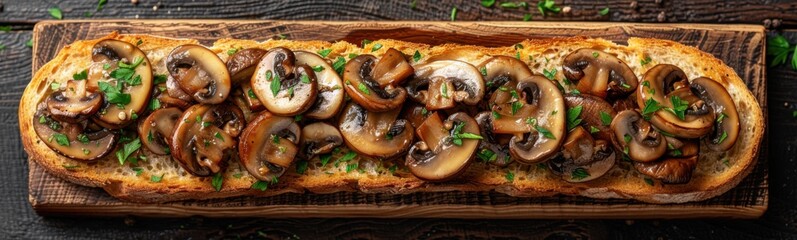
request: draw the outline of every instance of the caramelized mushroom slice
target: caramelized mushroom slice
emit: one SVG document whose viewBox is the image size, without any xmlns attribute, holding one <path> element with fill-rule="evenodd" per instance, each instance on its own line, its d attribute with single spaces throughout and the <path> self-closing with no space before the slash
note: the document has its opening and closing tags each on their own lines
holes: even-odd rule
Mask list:
<svg viewBox="0 0 797 240">
<path fill-rule="evenodd" d="M 188 44 L 176 47 L 166 58 L 166 66 L 169 73 L 176 81 L 182 90 L 198 102 L 208 104 L 217 104 L 222 102 L 227 98 L 230 93 L 232 85 L 229 72 L 223 61 L 212 51 L 200 45 Z"/>
<path fill-rule="evenodd" d="M 151 65 L 146 55 L 138 48 L 131 43 L 110 39 L 106 39 L 95 44 L 92 49 L 92 57 L 93 63 L 90 69 L 87 87 L 89 91 L 100 91 L 104 93 L 103 99 L 105 103 L 92 119 L 98 124 L 108 129 L 118 129 L 126 126 L 134 121 L 133 115 L 142 115 L 148 104 L 152 90 L 153 80 Z"/>
<path fill-rule="evenodd" d="M 166 84 L 166 88 L 168 95 L 169 96 L 173 98 L 184 102 L 189 105 L 194 100 L 191 96 L 181 89 L 177 81 L 170 75 L 168 75 L 167 78 Z"/>
<path fill-rule="evenodd" d="M 566 140 L 561 154 L 549 161 L 548 165 L 554 173 L 562 176 L 563 180 L 570 182 L 586 182 L 600 177 L 606 174 L 616 163 L 616 154 L 608 141 L 602 140 L 594 140 L 588 132 L 582 127 L 578 126 L 571 131 Z"/>
<path fill-rule="evenodd" d="M 268 51 L 257 48 L 250 48 L 238 51 L 230 57 L 226 64 L 226 67 L 229 73 L 231 81 L 233 85 L 245 82 L 250 82 L 251 78 L 255 71 L 256 67 L 266 53 Z"/>
<path fill-rule="evenodd" d="M 317 78 L 312 69 L 306 65 L 296 65 L 296 59 L 294 53 L 289 49 L 278 47 L 268 51 L 258 65 L 251 80 L 252 87 L 257 98 L 261 101 L 268 111 L 279 116 L 292 116 L 300 114 L 308 110 L 314 104 L 318 94 L 318 83 Z"/>
<path fill-rule="evenodd" d="M 345 83 L 344 88 L 346 92 L 352 99 L 355 102 L 371 112 L 382 112 L 399 109 L 406 98 L 407 94 L 406 90 L 400 87 L 396 87 L 392 85 L 382 88 L 375 78 L 379 78 L 383 76 L 375 76 L 372 72 L 377 61 L 375 56 L 369 55 L 359 55 L 346 64 L 343 77 Z"/>
<path fill-rule="evenodd" d="M 698 159 L 698 155 L 686 157 L 669 157 L 653 162 L 634 162 L 634 166 L 637 171 L 654 179 L 660 180 L 662 183 L 673 184 L 681 184 L 688 183 L 694 170 L 696 167 Z"/>
<path fill-rule="evenodd" d="M 586 48 L 581 48 L 565 56 L 563 63 L 563 73 L 566 78 L 576 83 L 576 87 L 581 93 L 585 93 L 597 96 L 603 98 L 607 98 L 611 101 L 625 97 L 637 89 L 638 79 L 631 68 L 621 60 L 611 54 L 598 50 Z"/>
<path fill-rule="evenodd" d="M 306 159 L 310 159 L 319 154 L 323 154 L 331 152 L 335 148 L 343 144 L 343 139 L 339 131 L 334 126 L 321 122 L 317 122 L 304 126 L 302 129 L 302 137 L 300 142 L 301 150 L 300 154 Z"/>
<path fill-rule="evenodd" d="M 425 104 L 427 110 L 436 110 L 453 108 L 456 102 L 461 102 L 467 105 L 476 105 L 484 97 L 485 87 L 481 74 L 477 68 L 470 64 L 464 62 L 452 60 L 442 60 L 416 66 L 414 79 L 410 81 L 407 87 L 407 91 L 414 100 Z"/>
<path fill-rule="evenodd" d="M 514 57 L 502 56 L 496 56 L 490 58 L 477 68 L 485 71 L 484 79 L 485 85 L 491 87 L 487 87 L 487 92 L 495 91 L 495 90 L 503 88 L 514 88 L 515 84 L 517 84 L 518 80 L 527 78 L 532 76 L 532 73 L 526 64 Z M 497 91 L 492 95 L 500 95 L 494 98 L 503 102 L 500 103 L 506 103 L 511 99 L 511 95 L 506 91 Z"/>
<path fill-rule="evenodd" d="M 717 117 L 714 125 L 706 141 L 708 148 L 715 151 L 726 151 L 733 147 L 739 134 L 739 117 L 733 100 L 726 89 L 719 83 L 709 78 L 701 77 L 692 81 L 691 86 L 692 92 L 708 104 L 713 109 L 714 113 Z"/>
<path fill-rule="evenodd" d="M 149 116 L 139 123 L 138 130 L 138 134 L 142 144 L 144 146 L 152 152 L 159 155 L 166 155 L 170 154 L 169 146 L 168 142 L 172 134 L 174 127 L 182 114 L 182 110 L 174 107 L 167 108 L 159 109 L 151 113 Z"/>
<path fill-rule="evenodd" d="M 690 91 L 689 82 L 685 73 L 677 66 L 666 64 L 658 64 L 644 74 L 642 83 L 637 92 L 637 103 L 640 109 L 644 110 L 653 106 L 658 106 L 662 108 L 650 114 L 650 121 L 659 129 L 682 138 L 698 138 L 710 132 L 714 121 L 714 112 L 708 104 Z"/>
<path fill-rule="evenodd" d="M 314 119 L 329 119 L 339 112 L 343 105 L 344 94 L 343 85 L 339 75 L 335 71 L 326 61 L 317 54 L 304 51 L 295 51 L 296 65 L 307 65 L 312 68 L 318 81 L 318 96 L 310 109 L 303 113 L 303 116 Z"/>
<path fill-rule="evenodd" d="M 273 181 L 273 179 L 280 177 L 293 162 L 299 150 L 299 141 L 301 138 L 301 131 L 299 125 L 294 122 L 292 118 L 276 116 L 268 112 L 261 112 L 243 131 L 239 145 L 239 157 L 241 162 L 250 174 L 256 178 L 263 181 Z"/>
<path fill-rule="evenodd" d="M 414 69 L 405 58 L 403 53 L 393 48 L 389 48 L 382 56 L 376 64 L 374 64 L 372 71 L 372 75 L 377 83 L 379 83 L 380 87 L 385 87 L 389 85 L 396 86 L 400 85 L 405 80 L 414 73 Z"/>
<path fill-rule="evenodd" d="M 96 113 L 102 106 L 103 98 L 100 93 L 87 90 L 86 85 L 87 81 L 68 80 L 63 88 L 52 93 L 46 100 L 47 108 L 53 118 L 59 121 L 74 123 L 79 122 Z"/>
<path fill-rule="evenodd" d="M 578 118 L 582 119 L 582 124 L 588 129 L 590 133 L 594 134 L 597 138 L 609 141 L 613 140 L 613 134 L 610 127 L 612 121 L 616 115 L 615 109 L 609 103 L 598 97 L 586 94 L 569 94 L 564 97 L 569 110 L 581 106 L 581 112 Z M 618 100 L 616 103 L 622 101 Z"/>
<path fill-rule="evenodd" d="M 437 112 L 435 112 L 423 122 L 417 130 L 418 135 L 421 141 L 415 143 L 410 149 L 406 157 L 406 164 L 413 175 L 425 181 L 445 181 L 463 173 L 472 160 L 479 143 L 480 134 L 478 125 L 474 119 L 464 113 L 456 113 L 448 117 L 445 123 L 441 120 Z"/>
<path fill-rule="evenodd" d="M 117 140 L 117 136 L 106 129 L 94 132 L 90 132 L 85 125 L 86 122 L 79 124 L 63 122 L 59 122 L 51 117 L 46 115 L 41 110 L 34 116 L 33 123 L 34 129 L 39 138 L 43 142 L 51 149 L 63 156 L 76 160 L 83 161 L 93 161 L 103 157 L 110 153 L 114 146 Z"/>
<path fill-rule="evenodd" d="M 226 161 L 234 152 L 236 145 L 236 138 L 241 132 L 245 124 L 244 116 L 240 109 L 234 105 L 222 104 L 217 105 L 197 104 L 187 109 L 179 119 L 169 142 L 171 155 L 186 171 L 196 176 L 205 177 L 223 171 L 227 165 Z"/>
<path fill-rule="evenodd" d="M 503 167 L 512 162 L 510 157 L 508 144 L 501 144 L 497 136 L 493 133 L 492 114 L 491 112 L 482 112 L 476 115 L 475 120 L 479 126 L 479 129 L 483 138 L 479 144 L 477 155 L 481 160 L 497 166 Z"/>
<path fill-rule="evenodd" d="M 385 158 L 390 158 L 398 155 L 406 151 L 412 143 L 413 137 L 413 127 L 404 119 L 396 119 L 401 109 L 399 108 L 386 112 L 371 112 L 360 106 L 355 103 L 349 103 L 343 110 L 339 123 L 339 129 L 348 147 L 353 150 L 361 154 L 374 157 Z"/>
<path fill-rule="evenodd" d="M 660 157 L 666 152 L 667 142 L 663 137 L 649 122 L 645 121 L 639 113 L 633 110 L 628 110 L 620 112 L 616 115 L 612 122 L 611 127 L 615 135 L 617 148 L 622 150 L 626 154 L 633 160 L 637 162 L 649 162 L 654 161 Z"/>
</svg>

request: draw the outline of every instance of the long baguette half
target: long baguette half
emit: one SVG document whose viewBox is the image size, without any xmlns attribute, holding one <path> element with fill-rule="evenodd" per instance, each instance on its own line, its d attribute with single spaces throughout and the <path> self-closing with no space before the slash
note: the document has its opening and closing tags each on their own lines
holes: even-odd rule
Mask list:
<svg viewBox="0 0 797 240">
<path fill-rule="evenodd" d="M 581 37 L 529 40 L 522 42 L 522 50 L 511 46 L 494 48 L 449 44 L 437 46 L 391 40 L 377 40 L 361 48 L 348 42 L 273 40 L 262 42 L 232 39 L 220 39 L 208 47 L 226 61 L 230 49 L 257 47 L 267 49 L 280 46 L 295 50 L 317 51 L 323 49 L 332 49 L 327 58 L 331 61 L 349 54 L 373 54 L 378 57 L 391 47 L 411 56 L 417 50 L 422 56 L 421 62 L 429 57 L 453 50 L 467 52 L 468 62 L 477 62 L 491 55 L 521 56 L 535 74 L 542 74 L 544 69 L 558 69 L 557 79 L 562 79 L 561 62 L 566 54 L 580 48 L 596 48 L 615 55 L 629 65 L 638 77 L 655 64 L 673 64 L 683 69 L 691 80 L 702 75 L 716 80 L 727 88 L 735 102 L 740 116 L 740 134 L 734 147 L 729 151 L 721 153 L 707 153 L 708 149 L 702 148 L 698 164 L 690 182 L 686 184 L 651 184 L 628 163 L 621 162 L 602 178 L 583 183 L 567 183 L 543 167 L 514 164 L 501 168 L 479 162 L 471 165 L 463 175 L 453 181 L 441 183 L 427 183 L 418 179 L 402 168 L 392 169 L 385 167 L 376 160 L 358 157 L 348 162 L 335 162 L 341 156 L 335 156 L 324 166 L 317 157 L 310 160 L 306 171 L 299 175 L 293 167 L 274 184 L 263 190 L 251 188 L 255 181 L 233 157 L 223 177 L 223 185 L 219 192 L 211 186 L 211 178 L 194 177 L 184 171 L 172 160 L 143 151 L 148 161 L 140 161 L 135 169 L 128 163 L 120 165 L 113 153 L 91 164 L 71 160 L 58 154 L 49 148 L 37 137 L 32 125 L 36 104 L 44 99 L 52 82 L 63 83 L 90 65 L 92 45 L 103 39 L 117 39 L 135 44 L 140 41 L 139 48 L 145 52 L 153 66 L 153 74 L 166 74 L 164 59 L 172 49 L 183 44 L 198 44 L 197 40 L 165 38 L 147 35 L 125 35 L 113 33 L 100 39 L 77 41 L 65 47 L 50 61 L 36 72 L 23 94 L 19 109 L 20 132 L 24 146 L 30 158 L 53 175 L 81 185 L 103 188 L 113 196 L 127 201 L 142 202 L 164 202 L 191 199 L 221 198 L 244 195 L 269 196 L 290 192 L 328 193 L 341 191 L 380 192 L 400 194 L 422 191 L 496 191 L 519 197 L 548 196 L 559 194 L 578 195 L 594 198 L 629 198 L 652 203 L 679 203 L 703 200 L 720 195 L 737 185 L 754 167 L 764 131 L 764 119 L 758 103 L 737 74 L 720 60 L 696 48 L 665 40 L 637 38 L 628 38 L 628 46 L 619 45 L 607 40 Z M 639 61 L 647 57 L 652 60 L 643 66 Z M 158 182 L 152 181 L 153 176 L 163 178 Z M 372 52 L 376 43 L 383 46 Z"/>
</svg>

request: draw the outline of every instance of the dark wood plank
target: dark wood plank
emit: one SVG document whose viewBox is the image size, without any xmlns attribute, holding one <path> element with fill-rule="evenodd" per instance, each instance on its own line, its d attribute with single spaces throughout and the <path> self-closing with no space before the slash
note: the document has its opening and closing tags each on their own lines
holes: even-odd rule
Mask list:
<svg viewBox="0 0 797 240">
<path fill-rule="evenodd" d="M 19 96 L 12 97 L 15 90 L 18 95 L 30 79 L 31 50 L 23 46 L 31 35 L 31 31 L 16 31 L 11 33 L 0 33 L 0 42 L 7 47 L 0 52 L 4 58 L 0 62 L 0 73 L 3 83 L 0 105 L 0 116 L 7 120 L 0 128 L 0 133 L 6 137 L 0 138 L 0 159 L 4 164 L 0 170 L 4 183 L 0 190 L 0 207 L 0 236 L 5 239 L 125 239 L 172 238 L 179 239 L 234 238 L 239 235 L 244 239 L 283 239 L 295 236 L 305 239 L 342 238 L 409 238 L 414 235 L 420 238 L 496 238 L 519 239 L 564 238 L 568 236 L 597 239 L 790 239 L 797 238 L 797 181 L 797 127 L 797 120 L 790 115 L 797 103 L 797 71 L 782 66 L 768 69 L 769 127 L 778 131 L 770 131 L 770 174 L 771 194 L 769 210 L 760 220 L 669 220 L 665 221 L 581 220 L 561 221 L 539 220 L 450 220 L 428 219 L 270 219 L 206 219 L 200 218 L 154 219 L 132 217 L 126 218 L 67 218 L 41 217 L 35 214 L 27 201 L 27 161 L 19 140 L 16 114 Z M 797 29 L 783 32 L 793 42 L 797 42 Z M 258 232 L 265 233 L 263 238 Z"/>
<path fill-rule="evenodd" d="M 767 20 L 778 20 L 786 27 L 797 25 L 797 3 L 786 0 L 763 1 L 739 0 L 701 0 L 685 1 L 663 0 L 639 0 L 636 7 L 632 7 L 629 0 L 592 1 L 588 0 L 556 0 L 559 7 L 570 7 L 570 13 L 550 14 L 544 17 L 536 8 L 537 1 L 527 1 L 530 7 L 516 9 L 502 8 L 497 5 L 490 8 L 483 7 L 479 1 L 446 0 L 442 1 L 424 0 L 401 0 L 369 1 L 347 0 L 294 1 L 286 0 L 264 2 L 256 0 L 242 0 L 150 1 L 140 0 L 138 4 L 132 4 L 130 0 L 109 1 L 101 11 L 95 13 L 97 1 L 73 0 L 63 0 L 47 1 L 36 0 L 32 1 L 5 1 L 4 10 L 0 16 L 0 21 L 30 23 L 51 18 L 46 9 L 50 7 L 61 7 L 65 19 L 85 19 L 90 12 L 92 18 L 204 18 L 231 18 L 300 20 L 304 19 L 327 20 L 435 20 L 446 21 L 450 19 L 451 8 L 458 7 L 457 21 L 510 20 L 522 20 L 525 14 L 532 14 L 532 21 L 548 20 L 587 21 L 654 22 L 748 23 L 762 24 Z M 602 16 L 598 13 L 602 8 L 610 8 L 609 14 Z M 416 8 L 411 8 L 411 2 L 416 2 Z M 659 20 L 659 14 L 664 14 L 663 19 Z M 152 6 L 158 6 L 156 11 Z"/>
<path fill-rule="evenodd" d="M 109 197 L 100 190 L 77 186 L 52 177 L 32 163 L 29 176 L 32 205 L 42 214 L 73 214 L 110 215 L 129 214 L 147 216 L 183 216 L 195 214 L 218 217 L 228 216 L 231 212 L 239 216 L 291 216 L 308 217 L 304 212 L 314 212 L 315 216 L 376 217 L 424 217 L 479 218 L 487 216 L 498 218 L 524 218 L 530 216 L 537 218 L 661 218 L 718 216 L 737 217 L 758 217 L 766 207 L 767 197 L 766 164 L 767 160 L 765 150 L 761 155 L 758 169 L 738 187 L 720 197 L 701 202 L 675 205 L 652 205 L 621 199 L 599 200 L 577 197 L 515 198 L 497 193 L 462 192 L 420 193 L 406 195 L 343 193 L 318 195 L 310 194 L 289 194 L 265 198 L 246 197 L 220 200 L 188 201 L 155 205 L 125 203 Z M 355 22 L 323 23 L 319 22 L 221 21 L 206 21 L 68 22 L 43 22 L 36 26 L 33 69 L 36 69 L 49 60 L 61 47 L 75 40 L 95 38 L 117 30 L 123 33 L 146 33 L 165 36 L 194 38 L 208 44 L 221 37 L 263 40 L 282 33 L 291 39 L 342 40 L 357 42 L 366 37 L 373 39 L 388 38 L 434 44 L 451 42 L 491 46 L 512 44 L 527 38 L 540 38 L 581 35 L 605 38 L 620 42 L 631 36 L 671 39 L 700 48 L 724 60 L 738 72 L 758 98 L 761 105 L 766 106 L 763 60 L 763 32 L 761 27 L 750 26 L 609 24 L 579 23 L 577 28 L 567 23 L 458 23 L 400 22 L 393 23 Z M 730 42 L 742 43 L 736 51 L 728 51 Z"/>
</svg>

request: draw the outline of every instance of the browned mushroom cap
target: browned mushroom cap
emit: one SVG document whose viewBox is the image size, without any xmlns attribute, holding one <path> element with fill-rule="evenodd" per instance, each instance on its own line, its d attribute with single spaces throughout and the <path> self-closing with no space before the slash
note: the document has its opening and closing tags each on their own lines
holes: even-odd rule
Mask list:
<svg viewBox="0 0 797 240">
<path fill-rule="evenodd" d="M 638 80 L 632 69 L 624 62 L 611 54 L 598 50 L 586 48 L 581 48 L 565 56 L 563 63 L 563 72 L 566 78 L 576 83 L 576 88 L 582 93 L 586 93 L 611 100 L 623 98 L 631 93 L 637 88 Z"/>
<path fill-rule="evenodd" d="M 191 102 L 193 102 L 193 98 L 188 94 L 184 91 L 180 87 L 177 81 L 170 75 L 167 76 L 166 87 L 166 92 L 170 97 L 181 101 L 186 103 L 190 105 Z"/>
<path fill-rule="evenodd" d="M 620 112 L 616 115 L 612 122 L 611 127 L 615 135 L 617 148 L 622 150 L 626 154 L 633 160 L 637 162 L 650 162 L 655 160 L 662 156 L 666 151 L 667 143 L 663 137 L 649 122 L 645 121 L 639 113 L 633 110 L 628 110 Z"/>
<path fill-rule="evenodd" d="M 226 161 L 233 152 L 236 146 L 236 138 L 241 132 L 246 122 L 240 109 L 234 105 L 222 104 L 217 105 L 197 104 L 186 110 L 179 119 L 169 142 L 171 156 L 188 172 L 197 176 L 208 176 L 223 171 L 227 165 Z"/>
<path fill-rule="evenodd" d="M 107 130 L 102 130 L 94 132 L 90 132 L 85 126 L 85 121 L 81 124 L 60 122 L 44 114 L 43 111 L 39 111 L 34 117 L 33 122 L 34 129 L 39 138 L 51 149 L 62 155 L 75 160 L 86 161 L 91 161 L 99 159 L 111 152 L 117 139 L 116 135 Z"/>
<path fill-rule="evenodd" d="M 613 167 L 616 162 L 616 156 L 615 152 L 608 141 L 604 140 L 594 140 L 588 132 L 582 127 L 578 126 L 571 131 L 566 140 L 561 154 L 549 161 L 549 166 L 554 173 L 562 176 L 563 180 L 570 182 L 583 182 L 592 180 L 600 177 L 604 175 Z"/>
<path fill-rule="evenodd" d="M 241 140 L 239 146 L 239 157 L 241 162 L 250 174 L 259 180 L 270 181 L 282 175 L 294 160 L 296 155 L 299 151 L 299 139 L 301 139 L 301 131 L 299 125 L 294 122 L 292 118 L 276 116 L 267 112 L 261 112 L 244 130 L 241 136 Z"/>
<path fill-rule="evenodd" d="M 614 133 L 613 135 L 610 127 L 612 119 L 615 117 L 616 113 L 611 104 L 598 97 L 586 94 L 569 94 L 564 97 L 569 110 L 581 106 L 581 112 L 578 117 L 582 120 L 582 124 L 596 137 L 608 141 L 612 141 Z"/>
<path fill-rule="evenodd" d="M 432 112 L 427 110 L 424 106 L 419 104 L 415 102 L 410 102 L 410 104 L 405 104 L 403 111 L 403 117 L 408 120 L 408 121 L 414 128 L 418 128 L 420 125 Z"/>
<path fill-rule="evenodd" d="M 481 160 L 501 167 L 506 166 L 513 161 L 510 157 L 508 144 L 501 144 L 497 135 L 493 133 L 493 127 L 492 123 L 491 112 L 481 112 L 474 118 L 478 125 L 481 134 L 483 138 L 479 144 L 477 155 Z"/>
<path fill-rule="evenodd" d="M 448 117 L 444 124 L 436 111 L 420 125 L 417 131 L 420 141 L 413 145 L 406 156 L 406 164 L 413 175 L 426 181 L 444 181 L 452 178 L 463 172 L 472 161 L 479 143 L 480 134 L 478 125 L 474 119 L 464 113 L 456 113 Z"/>
<path fill-rule="evenodd" d="M 513 100 L 508 104 L 494 104 L 492 108 L 491 121 L 494 133 L 503 133 L 514 134 L 509 144 L 511 154 L 514 160 L 529 164 L 547 160 L 555 154 L 564 139 L 566 127 L 565 122 L 565 105 L 563 97 L 557 87 L 550 81 L 539 75 L 519 80 L 516 88 L 507 90 L 511 92 Z"/>
<path fill-rule="evenodd" d="M 393 48 L 389 48 L 373 67 L 372 72 L 373 79 L 382 87 L 390 85 L 397 86 L 414 73 L 414 69 L 407 61 L 403 53 Z"/>
<path fill-rule="evenodd" d="M 251 48 L 238 51 L 230 57 L 226 64 L 227 69 L 229 72 L 231 81 L 235 85 L 244 82 L 250 82 L 251 78 L 255 71 L 256 67 L 262 58 L 267 52 L 266 50 L 255 48 Z"/>
<path fill-rule="evenodd" d="M 477 68 L 468 63 L 452 60 L 442 60 L 416 66 L 414 79 L 410 81 L 407 87 L 407 91 L 414 100 L 424 104 L 428 110 L 433 110 L 453 108 L 456 102 L 461 102 L 467 105 L 475 105 L 484 97 L 485 87 L 481 74 Z"/>
<path fill-rule="evenodd" d="M 91 67 L 87 84 L 88 91 L 102 91 L 105 104 L 92 119 L 98 124 L 106 128 L 113 129 L 121 128 L 133 122 L 133 115 L 142 115 L 148 104 L 152 92 L 153 80 L 151 65 L 146 55 L 138 48 L 132 44 L 117 40 L 107 39 L 94 44 L 92 51 L 92 58 L 94 62 Z"/>
<path fill-rule="evenodd" d="M 313 105 L 303 115 L 306 117 L 314 119 L 329 119 L 339 112 L 343 105 L 344 93 L 342 82 L 340 77 L 334 69 L 329 63 L 318 55 L 314 53 L 303 51 L 295 51 L 296 65 L 307 65 L 312 68 L 318 81 L 318 95 Z"/>
<path fill-rule="evenodd" d="M 646 108 L 655 109 L 649 106 L 660 106 L 661 108 L 650 115 L 650 121 L 659 129 L 679 137 L 686 138 L 698 138 L 705 135 L 710 132 L 714 119 L 714 113 L 709 105 L 691 92 L 689 86 L 689 82 L 684 72 L 676 66 L 667 64 L 659 64 L 647 71 L 643 77 L 641 85 L 637 91 L 637 104 L 644 114 Z M 675 109 L 674 102 L 682 102 L 686 108 L 682 113 L 683 118 L 675 114 L 673 109 Z"/>
<path fill-rule="evenodd" d="M 182 110 L 174 107 L 170 107 L 156 110 L 139 123 L 138 130 L 138 134 L 142 144 L 144 146 L 152 152 L 159 155 L 165 155 L 170 154 L 168 141 L 171 137 L 173 129 L 182 114 Z"/>
<path fill-rule="evenodd" d="M 216 104 L 223 102 L 227 98 L 230 93 L 232 82 L 231 84 L 230 74 L 224 62 L 212 51 L 200 45 L 189 44 L 176 47 L 166 58 L 166 66 L 169 73 L 177 82 L 181 89 L 199 103 Z"/>
<path fill-rule="evenodd" d="M 356 151 L 361 154 L 374 157 L 387 158 L 396 156 L 406 151 L 412 143 L 414 128 L 404 119 L 396 119 L 401 109 L 399 108 L 385 112 L 371 112 L 360 106 L 354 103 L 349 103 L 343 110 L 339 123 L 339 129 L 346 143 L 349 148 Z"/>
<path fill-rule="evenodd" d="M 525 63 L 513 57 L 503 56 L 496 56 L 488 59 L 484 63 L 477 67 L 479 69 L 483 69 L 486 74 L 483 78 L 489 92 L 498 89 L 502 86 L 512 88 L 516 84 L 518 80 L 528 78 L 533 74 Z M 504 96 L 497 99 L 503 99 L 508 100 L 512 96 Z M 507 95 L 509 94 L 504 91 L 499 91 Z"/>
<path fill-rule="evenodd" d="M 726 89 L 720 83 L 705 77 L 694 79 L 691 85 L 692 91 L 710 106 L 717 117 L 715 123 L 709 136 L 706 140 L 708 148 L 717 151 L 726 151 L 733 147 L 739 134 L 739 117 L 733 100 Z"/>
<path fill-rule="evenodd" d="M 102 107 L 103 99 L 100 93 L 87 90 L 86 85 L 87 81 L 81 81 L 69 80 L 62 89 L 54 92 L 47 98 L 46 102 L 47 108 L 52 117 L 60 121 L 75 123 L 79 122 L 96 113 Z"/>
<path fill-rule="evenodd" d="M 253 90 L 258 99 L 263 103 L 267 110 L 276 115 L 281 116 L 291 116 L 300 114 L 308 110 L 314 104 L 318 94 L 318 82 L 313 70 L 308 65 L 296 65 L 296 59 L 294 53 L 288 49 L 280 47 L 269 50 L 257 66 L 255 73 L 252 77 L 251 82 Z"/>
<path fill-rule="evenodd" d="M 254 93 L 254 91 L 249 82 L 241 82 L 240 87 L 242 98 L 246 104 L 246 108 L 253 112 L 257 112 L 265 109 L 265 107 L 261 101 L 257 97 Z"/>
<path fill-rule="evenodd" d="M 670 157 L 660 160 L 652 162 L 634 162 L 634 166 L 637 171 L 654 179 L 660 180 L 662 183 L 673 184 L 679 184 L 688 183 L 697 164 L 698 158 L 698 154 L 693 156 L 685 157 Z"/>
<path fill-rule="evenodd" d="M 375 76 L 372 74 L 372 70 L 377 61 L 375 56 L 370 55 L 359 55 L 346 64 L 343 77 L 345 82 L 344 87 L 345 91 L 352 99 L 355 102 L 371 112 L 383 112 L 398 109 L 406 99 L 407 93 L 404 88 L 389 85 L 383 89 L 374 79 Z"/>
<path fill-rule="evenodd" d="M 319 154 L 329 153 L 335 148 L 343 144 L 343 139 L 339 131 L 334 126 L 321 122 L 317 122 L 304 126 L 302 129 L 302 137 L 300 142 L 301 148 L 300 154 L 306 159 L 310 159 Z"/>
</svg>

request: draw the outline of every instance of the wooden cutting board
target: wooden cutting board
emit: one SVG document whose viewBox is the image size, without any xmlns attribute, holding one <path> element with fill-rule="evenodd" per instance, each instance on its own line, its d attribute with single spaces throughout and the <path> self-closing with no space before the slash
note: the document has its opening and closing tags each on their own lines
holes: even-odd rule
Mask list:
<svg viewBox="0 0 797 240">
<path fill-rule="evenodd" d="M 494 192 L 453 192 L 419 193 L 400 195 L 345 192 L 330 194 L 287 194 L 271 197 L 241 197 L 226 199 L 188 201 L 160 204 L 138 204 L 119 201 L 111 197 L 101 189 L 79 186 L 49 175 L 37 164 L 29 162 L 29 202 L 40 215 L 93 215 L 112 216 L 131 215 L 163 217 L 201 215 L 213 217 L 366 217 L 389 218 L 405 217 L 482 218 L 682 218 L 715 217 L 752 218 L 761 216 L 767 208 L 768 197 L 767 144 L 765 139 L 755 170 L 735 188 L 718 197 L 697 203 L 656 205 L 621 199 L 593 199 L 581 197 L 559 196 L 539 198 L 517 198 Z M 47 62 L 64 46 L 76 40 L 97 38 L 115 31 L 122 33 L 149 34 L 181 38 L 193 38 L 207 44 L 224 37 L 259 40 L 264 40 L 281 36 L 296 40 L 316 40 L 360 42 L 364 39 L 376 39 L 387 38 L 431 44 L 455 43 L 488 46 L 505 46 L 530 38 L 548 38 L 580 35 L 603 38 L 622 43 L 629 37 L 647 37 L 673 40 L 713 54 L 737 71 L 758 100 L 766 117 L 765 42 L 766 38 L 763 26 L 745 25 L 584 23 L 580 22 L 311 22 L 207 20 L 163 20 L 141 21 L 113 20 L 109 21 L 46 21 L 36 25 L 33 36 L 35 40 L 32 68 L 34 72 Z"/>
</svg>

